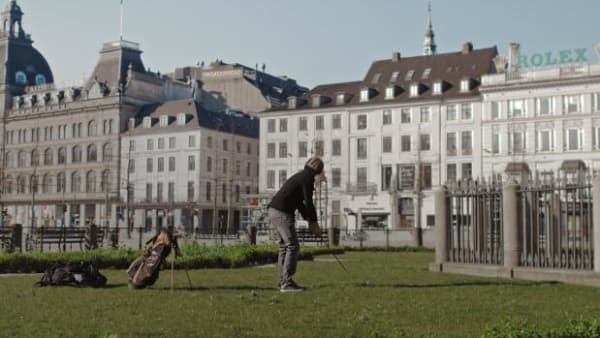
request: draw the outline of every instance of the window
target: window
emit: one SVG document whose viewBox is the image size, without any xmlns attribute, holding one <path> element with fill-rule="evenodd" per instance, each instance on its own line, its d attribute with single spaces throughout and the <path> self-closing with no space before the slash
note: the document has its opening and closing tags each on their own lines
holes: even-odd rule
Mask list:
<svg viewBox="0 0 600 338">
<path fill-rule="evenodd" d="M 420 122 L 425 123 L 430 122 L 430 111 L 429 107 L 421 107 L 420 110 Z"/>
<path fill-rule="evenodd" d="M 386 191 L 390 190 L 391 186 L 392 176 L 392 166 L 390 165 L 383 165 L 382 167 L 381 180 L 381 189 L 382 191 Z"/>
<path fill-rule="evenodd" d="M 195 195 L 194 182 L 190 181 L 188 181 L 187 186 L 187 199 L 189 202 L 194 201 L 195 197 Z"/>
<path fill-rule="evenodd" d="M 392 151 L 392 137 L 390 136 L 384 136 L 382 140 L 382 149 L 383 153 L 391 153 Z"/>
<path fill-rule="evenodd" d="M 377 73 L 373 75 L 371 83 L 374 84 L 378 84 L 381 77 L 381 73 Z"/>
<path fill-rule="evenodd" d="M 446 172 L 447 178 L 447 182 L 456 182 L 457 180 L 457 165 L 455 164 L 447 164 Z"/>
<path fill-rule="evenodd" d="M 300 141 L 298 144 L 298 156 L 299 158 L 303 158 L 308 156 L 308 151 L 307 142 L 303 141 Z"/>
<path fill-rule="evenodd" d="M 287 158 L 288 151 L 287 150 L 287 144 L 286 142 L 283 142 L 279 143 L 279 158 Z"/>
<path fill-rule="evenodd" d="M 470 163 L 462 163 L 461 166 L 461 179 L 464 180 L 470 180 L 472 177 L 472 164 Z"/>
<path fill-rule="evenodd" d="M 472 146 L 473 148 L 472 139 L 472 132 L 470 131 L 464 131 L 462 132 L 461 133 L 461 145 L 462 155 L 471 155 L 472 153 Z"/>
<path fill-rule="evenodd" d="M 511 147 L 510 147 L 513 153 L 524 153 L 526 149 L 526 140 L 525 133 L 523 132 L 513 132 L 511 135 Z"/>
<path fill-rule="evenodd" d="M 456 105 L 448 105 L 446 108 L 446 120 L 449 121 L 454 121 L 457 119 L 456 110 Z"/>
<path fill-rule="evenodd" d="M 341 129 L 342 125 L 341 124 L 341 116 L 340 114 L 336 114 L 332 116 L 332 129 Z"/>
<path fill-rule="evenodd" d="M 39 166 L 40 160 L 39 152 L 37 150 L 33 150 L 31 153 L 31 165 L 32 167 L 36 167 Z"/>
<path fill-rule="evenodd" d="M 468 103 L 465 103 L 461 104 L 461 119 L 464 120 L 471 120 L 472 118 L 472 105 Z"/>
<path fill-rule="evenodd" d="M 17 165 L 19 168 L 23 168 L 27 166 L 27 154 L 23 151 L 19 151 L 17 161 Z"/>
<path fill-rule="evenodd" d="M 173 202 L 175 199 L 175 186 L 174 182 L 169 182 L 168 185 L 168 200 L 169 202 Z"/>
<path fill-rule="evenodd" d="M 594 150 L 599 150 L 600 148 L 600 129 L 599 127 L 595 127 L 594 129 L 593 127 L 593 144 Z"/>
<path fill-rule="evenodd" d="M 276 152 L 276 144 L 274 143 L 268 143 L 267 146 L 267 158 L 271 159 L 277 157 L 275 156 Z"/>
<path fill-rule="evenodd" d="M 211 199 L 212 194 L 211 189 L 211 184 L 210 182 L 206 182 L 205 197 L 206 201 L 210 201 Z"/>
<path fill-rule="evenodd" d="M 362 115 L 357 115 L 357 129 L 359 130 L 363 130 L 367 128 L 367 115 L 365 114 L 360 114 Z"/>
<path fill-rule="evenodd" d="M 335 140 L 332 140 L 332 156 L 341 156 L 341 140 L 337 139 L 333 139 Z"/>
<path fill-rule="evenodd" d="M 208 135 L 206 144 L 207 148 L 212 148 L 213 140 L 213 139 L 210 135 L 209 137 Z"/>
<path fill-rule="evenodd" d="M 526 107 L 525 100 L 509 100 L 507 104 L 508 106 L 508 118 L 513 118 L 511 117 L 517 118 L 526 116 Z"/>
<path fill-rule="evenodd" d="M 392 114 L 391 110 L 384 110 L 383 113 L 382 117 L 382 121 L 383 125 L 388 125 L 392 124 Z"/>
<path fill-rule="evenodd" d="M 298 122 L 299 130 L 302 131 L 306 131 L 307 129 L 308 122 L 306 117 L 299 117 Z"/>
<path fill-rule="evenodd" d="M 251 155 L 252 151 L 252 148 L 251 143 L 247 143 L 247 154 L 250 155 Z"/>
<path fill-rule="evenodd" d="M 398 165 L 398 185 L 399 189 L 404 190 L 410 190 L 414 189 L 415 169 L 415 165 Z"/>
<path fill-rule="evenodd" d="M 48 166 L 53 164 L 53 153 L 52 149 L 49 148 L 45 150 L 44 155 L 44 165 Z M 6 162 L 12 162 L 12 159 L 11 159 Z M 9 166 L 11 165 L 9 164 L 8 164 Z"/>
<path fill-rule="evenodd" d="M 408 81 L 412 80 L 414 74 L 414 70 L 409 70 L 405 75 L 404 81 Z"/>
<path fill-rule="evenodd" d="M 157 183 L 157 202 L 162 202 L 163 198 L 163 183 Z"/>
<path fill-rule="evenodd" d="M 493 101 L 492 103 L 491 101 L 490 110 L 491 110 L 490 115 L 491 120 L 496 120 L 500 119 L 499 102 L 495 101 Z"/>
<path fill-rule="evenodd" d="M 385 92 L 385 99 L 388 100 L 394 99 L 396 90 L 397 89 L 393 86 L 389 87 L 386 87 Z"/>
<path fill-rule="evenodd" d="M 148 173 L 152 173 L 153 171 L 153 160 L 152 158 L 148 158 L 146 164 L 146 172 Z"/>
<path fill-rule="evenodd" d="M 81 176 L 79 175 L 80 174 L 76 172 L 72 174 L 71 179 L 71 192 L 74 193 L 80 193 L 81 191 Z"/>
<path fill-rule="evenodd" d="M 394 72 L 393 72 L 390 78 L 390 82 L 396 82 L 398 78 L 399 74 L 399 73 L 400 72 L 396 71 Z"/>
<path fill-rule="evenodd" d="M 545 116 L 552 115 L 554 112 L 554 98 L 552 97 L 546 97 L 542 98 L 536 98 L 535 101 L 535 110 L 536 116 Z"/>
<path fill-rule="evenodd" d="M 60 147 L 58 151 L 58 164 L 65 164 L 66 162 L 67 153 L 66 152 L 66 148 L 64 147 Z"/>
<path fill-rule="evenodd" d="M 340 93 L 336 95 L 336 105 L 343 105 L 345 102 L 345 95 L 344 93 Z"/>
<path fill-rule="evenodd" d="M 236 161 L 235 171 L 235 175 L 241 175 L 241 163 L 240 161 Z"/>
<path fill-rule="evenodd" d="M 570 128 L 565 130 L 565 150 L 570 151 L 575 151 L 583 149 L 583 130 L 578 128 Z"/>
<path fill-rule="evenodd" d="M 237 153 L 241 153 L 241 144 L 238 140 L 238 142 L 236 142 L 236 151 Z"/>
<path fill-rule="evenodd" d="M 89 145 L 87 149 L 87 162 L 96 162 L 97 160 L 97 151 L 96 146 L 92 144 L 93 145 Z"/>
<path fill-rule="evenodd" d="M 227 170 L 228 166 L 228 161 L 227 159 L 223 159 L 222 162 L 222 173 L 225 174 L 227 173 L 228 169 Z"/>
<path fill-rule="evenodd" d="M 135 173 L 135 163 L 136 163 L 135 159 L 130 159 L 128 162 L 128 172 L 131 173 Z"/>
<path fill-rule="evenodd" d="M 228 141 L 227 139 L 223 139 L 222 142 L 222 147 L 223 151 L 229 151 L 228 148 Z"/>
<path fill-rule="evenodd" d="M 80 146 L 74 146 L 72 150 L 72 163 L 81 163 L 82 159 L 82 151 Z"/>
<path fill-rule="evenodd" d="M 130 151 L 135 151 L 136 149 L 136 145 L 135 147 L 136 143 L 135 140 L 130 140 L 129 143 L 129 151 L 132 152 Z"/>
<path fill-rule="evenodd" d="M 538 131 L 537 142 L 537 152 L 549 152 L 553 151 L 554 147 L 554 140 L 553 131 L 551 130 L 540 130 Z"/>
<path fill-rule="evenodd" d="M 423 70 L 422 76 L 421 78 L 425 80 L 429 78 L 431 72 L 431 68 L 427 68 Z"/>
<path fill-rule="evenodd" d="M 188 170 L 190 171 L 194 171 L 195 169 L 195 156 L 191 155 L 189 156 L 188 157 Z"/>
<path fill-rule="evenodd" d="M 152 139 L 148 139 L 147 142 L 147 149 L 148 151 L 152 151 L 154 148 L 154 140 Z"/>
<path fill-rule="evenodd" d="M 103 147 L 103 161 L 112 161 L 112 145 L 107 143 Z"/>
<path fill-rule="evenodd" d="M 442 85 L 441 81 L 438 81 L 434 83 L 433 90 L 434 95 L 440 95 L 442 92 Z"/>
<path fill-rule="evenodd" d="M 430 151 L 431 149 L 430 135 L 428 134 L 421 134 L 420 137 L 420 150 L 423 151 Z"/>
<path fill-rule="evenodd" d="M 368 102 L 369 98 L 369 89 L 362 89 L 360 92 L 360 102 Z"/>
<path fill-rule="evenodd" d="M 468 79 L 463 79 L 465 80 L 461 80 L 460 85 L 460 91 L 464 93 L 470 91 L 470 80 Z"/>
<path fill-rule="evenodd" d="M 447 142 L 446 147 L 448 156 L 455 156 L 457 153 L 457 149 L 456 132 L 448 132 L 447 135 Z"/>
<path fill-rule="evenodd" d="M 196 141 L 196 137 L 194 135 L 190 135 L 189 137 L 188 135 L 188 146 L 191 147 L 195 147 Z"/>
<path fill-rule="evenodd" d="M 316 116 L 315 119 L 315 129 L 318 130 L 324 130 L 324 117 L 322 116 Z"/>
<path fill-rule="evenodd" d="M 235 188 L 235 200 L 236 202 L 240 202 L 240 185 L 236 185 Z"/>
<path fill-rule="evenodd" d="M 35 77 L 35 82 L 38 86 L 46 84 L 46 78 L 45 76 L 41 74 L 37 74 Z"/>
<path fill-rule="evenodd" d="M 421 167 L 421 173 L 420 171 L 421 177 L 421 189 L 428 190 L 432 189 L 432 165 L 430 164 L 422 164 Z"/>
<path fill-rule="evenodd" d="M 339 168 L 332 168 L 331 171 L 331 177 L 332 187 L 336 187 L 336 188 L 341 186 L 341 169 Z"/>
<path fill-rule="evenodd" d="M 89 137 L 93 137 L 97 135 L 97 128 L 95 120 L 93 120 L 88 123 L 88 135 Z M 80 136 L 79 134 L 78 136 Z"/>
<path fill-rule="evenodd" d="M 160 157 L 162 158 L 158 158 L 157 168 L 157 172 L 164 172 L 165 167 L 164 162 L 164 158 Z"/>
<path fill-rule="evenodd" d="M 251 162 L 247 162 L 246 169 L 246 176 L 249 177 L 251 176 Z"/>
<path fill-rule="evenodd" d="M 402 135 L 401 138 L 401 151 L 404 152 L 410 152 L 411 150 L 411 136 L 409 135 Z"/>
<path fill-rule="evenodd" d="M 273 170 L 268 170 L 267 173 L 267 188 L 270 189 L 274 189 L 275 187 L 275 171 Z"/>
<path fill-rule="evenodd" d="M 27 79 L 27 75 L 22 71 L 17 71 L 15 74 L 15 80 L 17 84 L 23 85 L 27 84 L 28 80 Z"/>
<path fill-rule="evenodd" d="M 413 97 L 417 97 L 419 94 L 419 86 L 418 84 L 414 84 L 410 86 L 410 96 Z"/>
<path fill-rule="evenodd" d="M 57 176 L 57 193 L 66 192 L 66 178 L 64 173 L 59 173 Z"/>
<path fill-rule="evenodd" d="M 271 119 L 267 120 L 267 129 L 269 133 L 274 133 L 276 130 L 276 120 L 274 119 Z"/>
<path fill-rule="evenodd" d="M 279 170 L 279 187 L 283 186 L 287 179 L 287 174 L 286 170 Z"/>
<path fill-rule="evenodd" d="M 402 108 L 401 111 L 401 123 L 411 123 L 411 112 L 409 108 Z"/>
<path fill-rule="evenodd" d="M 287 132 L 287 119 L 285 118 L 283 118 L 279 120 L 279 131 L 282 132 Z"/>
<path fill-rule="evenodd" d="M 563 96 L 563 112 L 568 114 L 571 113 L 577 113 L 582 112 L 583 102 L 584 96 L 582 95 L 567 95 Z"/>
<path fill-rule="evenodd" d="M 592 94 L 592 111 L 596 112 L 600 111 L 600 93 L 596 93 Z"/>
<path fill-rule="evenodd" d="M 496 132 L 492 133 L 492 140 L 491 145 L 492 149 L 491 150 L 492 154 L 499 154 L 501 151 L 501 137 L 500 133 Z"/>
<path fill-rule="evenodd" d="M 314 142 L 314 152 L 315 156 L 320 156 L 321 158 L 324 154 L 324 143 L 322 140 L 318 140 Z"/>
<path fill-rule="evenodd" d="M 168 125 L 169 120 L 169 116 L 164 115 L 160 117 L 160 119 L 159 124 L 160 122 L 160 127 L 167 127 Z"/>
<path fill-rule="evenodd" d="M 209 156 L 208 155 L 206 162 L 206 168 L 207 172 L 211 172 L 212 170 L 212 158 Z"/>
<path fill-rule="evenodd" d="M 357 185 L 359 189 L 366 190 L 367 186 L 367 168 L 365 167 L 359 167 L 361 168 L 357 168 Z"/>
<path fill-rule="evenodd" d="M 357 141 L 357 158 L 360 159 L 366 159 L 367 157 L 367 139 L 365 138 L 358 138 Z"/>
<path fill-rule="evenodd" d="M 181 113 L 177 115 L 178 121 L 178 125 L 185 125 L 187 121 L 187 117 L 185 113 Z"/>
<path fill-rule="evenodd" d="M 93 193 L 97 192 L 96 191 L 96 176 L 94 172 L 92 171 L 91 171 L 87 173 L 86 180 L 86 192 Z"/>
</svg>

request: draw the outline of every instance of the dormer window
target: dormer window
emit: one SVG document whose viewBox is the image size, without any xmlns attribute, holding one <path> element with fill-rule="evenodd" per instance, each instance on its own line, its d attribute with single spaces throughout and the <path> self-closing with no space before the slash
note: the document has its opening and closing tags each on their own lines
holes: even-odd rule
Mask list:
<svg viewBox="0 0 600 338">
<path fill-rule="evenodd" d="M 288 98 L 288 109 L 296 109 L 297 105 L 297 98 L 293 96 Z"/>
<path fill-rule="evenodd" d="M 185 113 L 182 113 L 178 114 L 178 125 L 183 126 L 181 125 L 185 125 L 187 121 L 186 122 L 187 118 Z"/>
<path fill-rule="evenodd" d="M 406 73 L 405 78 L 404 80 L 407 81 L 411 81 L 414 75 L 414 70 L 410 69 L 412 70 L 410 70 Z"/>
<path fill-rule="evenodd" d="M 430 75 L 431 71 L 431 68 L 427 68 L 423 71 L 422 75 L 422 79 L 428 79 Z"/>
<path fill-rule="evenodd" d="M 410 87 L 410 97 L 415 97 L 419 96 L 419 84 L 412 84 Z"/>
<path fill-rule="evenodd" d="M 339 105 L 343 105 L 345 102 L 345 94 L 343 93 L 338 93 L 336 96 L 336 104 Z"/>
<path fill-rule="evenodd" d="M 321 96 L 317 94 L 318 95 L 313 95 L 312 100 L 312 107 L 319 107 L 321 103 Z"/>
<path fill-rule="evenodd" d="M 130 130 L 134 129 L 135 125 L 135 118 L 130 118 L 128 123 L 128 127 Z"/>
<path fill-rule="evenodd" d="M 367 88 L 365 88 L 360 91 L 360 102 L 368 102 L 369 100 L 369 89 Z"/>
<path fill-rule="evenodd" d="M 469 92 L 471 89 L 471 83 L 470 79 L 462 79 L 460 83 L 460 91 L 464 93 L 467 92 Z"/>
<path fill-rule="evenodd" d="M 37 74 L 35 77 L 35 81 L 36 85 L 40 86 L 41 85 L 45 85 L 46 83 L 46 77 L 42 74 Z"/>
<path fill-rule="evenodd" d="M 385 99 L 388 100 L 394 99 L 396 92 L 396 87 L 394 86 L 390 86 L 386 88 L 385 93 Z"/>
<path fill-rule="evenodd" d="M 390 78 L 390 82 L 396 82 L 398 78 L 399 74 L 399 73 L 400 72 L 396 71 L 394 72 L 393 72 Z"/>
<path fill-rule="evenodd" d="M 17 71 L 15 74 L 15 79 L 16 83 L 22 85 L 26 85 L 27 83 L 27 75 L 22 71 Z"/>
<path fill-rule="evenodd" d="M 434 95 L 438 95 L 442 94 L 442 81 L 436 81 L 433 86 L 433 93 Z"/>
<path fill-rule="evenodd" d="M 164 127 L 168 126 L 169 118 L 169 117 L 165 115 L 160 117 L 160 127 Z"/>
<path fill-rule="evenodd" d="M 143 127 L 146 128 L 151 128 L 152 126 L 152 122 L 151 117 L 144 117 L 143 122 Z"/>
</svg>

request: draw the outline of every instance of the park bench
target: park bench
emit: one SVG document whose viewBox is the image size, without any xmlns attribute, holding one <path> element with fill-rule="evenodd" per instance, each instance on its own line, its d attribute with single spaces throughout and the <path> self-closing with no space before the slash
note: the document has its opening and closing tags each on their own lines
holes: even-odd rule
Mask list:
<svg viewBox="0 0 600 338">
<path fill-rule="evenodd" d="M 328 233 L 327 229 L 321 229 L 321 236 L 316 236 L 306 228 L 298 228 L 297 233 L 298 241 L 303 244 L 308 243 L 315 243 L 318 245 L 325 245 L 325 246 L 329 244 Z"/>
<path fill-rule="evenodd" d="M 80 250 L 83 250 L 83 245 L 86 243 L 87 229 L 85 228 L 63 227 L 34 227 L 28 235 L 28 242 L 32 244 L 33 247 L 43 252 L 44 248 L 44 245 L 48 245 L 48 249 L 51 249 L 52 245 L 57 244 L 59 251 L 66 251 L 66 245 L 69 244 L 71 249 L 72 249 L 73 244 L 79 244 Z"/>
<path fill-rule="evenodd" d="M 216 239 L 231 240 L 235 240 L 239 239 L 239 235 L 238 233 L 232 234 L 224 234 L 204 233 L 197 233 L 194 235 L 196 239 L 200 239 L 211 240 Z"/>
</svg>

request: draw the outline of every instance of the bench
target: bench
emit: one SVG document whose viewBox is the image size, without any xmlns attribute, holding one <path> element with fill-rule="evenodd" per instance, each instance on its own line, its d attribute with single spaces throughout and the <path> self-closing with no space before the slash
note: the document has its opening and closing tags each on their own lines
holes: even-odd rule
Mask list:
<svg viewBox="0 0 600 338">
<path fill-rule="evenodd" d="M 80 250 L 83 250 L 83 246 L 87 239 L 87 228 L 55 227 L 36 227 L 31 230 L 28 241 L 31 242 L 34 248 L 39 248 L 43 253 L 44 245 L 48 245 L 49 250 L 53 244 L 59 245 L 58 246 L 59 251 L 66 251 L 66 244 L 70 244 L 71 250 L 73 244 L 79 244 Z"/>
<path fill-rule="evenodd" d="M 329 245 L 328 233 L 327 229 L 321 229 L 321 236 L 316 236 L 306 228 L 298 228 L 297 233 L 298 241 L 303 244 L 306 243 L 317 243 L 317 245 L 322 245 L 326 246 Z"/>
<path fill-rule="evenodd" d="M 14 249 L 13 242 L 13 228 L 11 227 L 4 227 L 0 228 L 0 247 L 4 250 L 2 251 L 10 252 Z"/>
<path fill-rule="evenodd" d="M 228 234 L 200 233 L 195 233 L 194 235 L 195 239 L 213 240 L 216 239 L 231 240 L 235 240 L 239 239 L 239 233 L 232 234 Z"/>
</svg>

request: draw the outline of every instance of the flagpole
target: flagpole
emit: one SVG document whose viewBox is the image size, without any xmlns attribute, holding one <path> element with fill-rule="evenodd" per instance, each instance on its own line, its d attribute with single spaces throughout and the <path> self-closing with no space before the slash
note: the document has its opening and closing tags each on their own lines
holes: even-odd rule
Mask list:
<svg viewBox="0 0 600 338">
<path fill-rule="evenodd" d="M 124 11 L 123 0 L 121 0 L 120 3 L 120 40 L 123 40 L 123 23 Z"/>
</svg>

